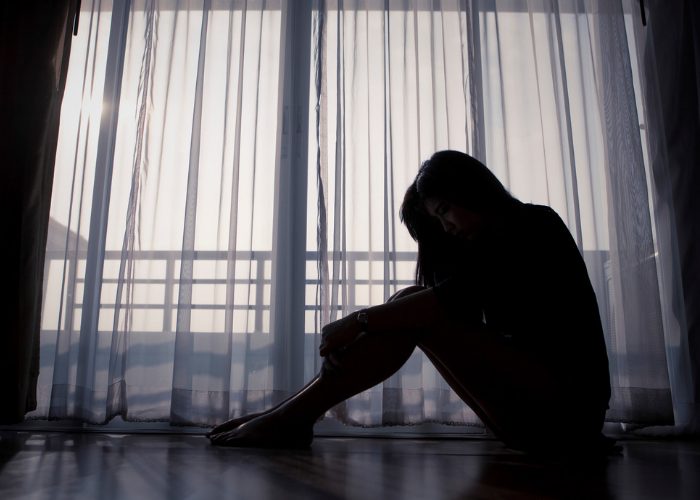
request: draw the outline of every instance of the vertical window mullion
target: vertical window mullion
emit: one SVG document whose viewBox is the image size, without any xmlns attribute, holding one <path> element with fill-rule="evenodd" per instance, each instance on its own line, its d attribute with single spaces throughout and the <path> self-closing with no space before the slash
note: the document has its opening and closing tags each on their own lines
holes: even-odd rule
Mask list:
<svg viewBox="0 0 700 500">
<path fill-rule="evenodd" d="M 275 347 L 273 356 L 274 376 L 274 386 L 292 391 L 301 387 L 304 382 L 305 303 L 307 190 L 310 64 L 312 2 L 286 2 L 282 4 L 283 14 L 283 31 L 281 39 L 283 59 L 280 75 L 280 107 L 278 129 L 278 150 L 275 195 L 275 220 L 272 269 L 272 304 L 274 304 L 271 330 Z"/>
</svg>

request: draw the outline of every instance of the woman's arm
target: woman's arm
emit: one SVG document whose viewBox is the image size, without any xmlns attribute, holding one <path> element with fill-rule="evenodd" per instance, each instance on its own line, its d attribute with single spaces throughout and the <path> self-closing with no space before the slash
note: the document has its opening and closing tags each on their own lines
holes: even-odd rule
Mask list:
<svg viewBox="0 0 700 500">
<path fill-rule="evenodd" d="M 321 356 L 326 356 L 337 350 L 345 347 L 353 342 L 363 332 L 371 334 L 378 333 L 388 333 L 422 329 L 438 321 L 444 313 L 436 295 L 432 289 L 423 289 L 397 299 L 389 301 L 381 305 L 371 307 L 365 310 L 367 317 L 366 327 L 358 321 L 356 312 L 329 324 L 322 328 L 322 340 L 319 350 Z"/>
</svg>

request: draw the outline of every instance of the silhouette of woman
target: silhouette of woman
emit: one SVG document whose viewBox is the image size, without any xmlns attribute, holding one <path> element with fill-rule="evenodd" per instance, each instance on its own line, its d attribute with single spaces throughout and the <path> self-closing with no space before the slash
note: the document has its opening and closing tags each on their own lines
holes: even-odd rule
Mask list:
<svg viewBox="0 0 700 500">
<path fill-rule="evenodd" d="M 256 447 L 308 447 L 313 439 L 313 424 L 332 406 L 386 379 L 402 366 L 417 346 L 425 353 L 452 388 L 506 446 L 531 452 L 600 453 L 609 450 L 612 442 L 600 434 L 610 395 L 608 361 L 596 299 L 580 251 L 560 217 L 548 207 L 523 203 L 512 197 L 486 166 L 470 156 L 456 151 L 439 151 L 422 164 L 401 205 L 401 217 L 418 246 L 416 285 L 398 292 L 383 305 L 374 306 L 324 326 L 319 354 L 325 358 L 319 374 L 297 393 L 270 410 L 237 418 L 215 427 L 208 435 L 214 445 Z"/>
</svg>

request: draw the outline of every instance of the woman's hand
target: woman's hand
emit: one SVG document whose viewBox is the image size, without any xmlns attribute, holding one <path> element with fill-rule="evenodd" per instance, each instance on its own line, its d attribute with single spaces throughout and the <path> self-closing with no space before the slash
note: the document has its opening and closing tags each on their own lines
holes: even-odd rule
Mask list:
<svg viewBox="0 0 700 500">
<path fill-rule="evenodd" d="M 325 357 L 350 345 L 357 339 L 362 332 L 360 323 L 356 320 L 356 313 L 355 313 L 325 325 L 322 329 L 322 340 L 319 349 L 320 356 Z"/>
</svg>

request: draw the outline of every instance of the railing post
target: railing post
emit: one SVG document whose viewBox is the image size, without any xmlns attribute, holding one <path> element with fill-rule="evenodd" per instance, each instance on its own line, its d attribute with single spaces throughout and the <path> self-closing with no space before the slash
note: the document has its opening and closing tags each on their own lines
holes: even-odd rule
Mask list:
<svg viewBox="0 0 700 500">
<path fill-rule="evenodd" d="M 348 269 L 348 281 L 346 284 L 348 291 L 348 304 L 345 304 L 346 310 L 351 311 L 356 308 L 356 285 L 357 287 L 356 270 L 357 257 L 356 253 L 350 253 L 347 255 Z M 368 289 L 371 295 L 371 279 L 368 285 Z M 371 264 L 369 268 L 371 272 Z"/>
<path fill-rule="evenodd" d="M 172 332 L 172 318 L 173 304 L 174 282 L 174 252 L 168 252 L 166 262 L 164 292 L 163 323 L 163 332 Z"/>
<path fill-rule="evenodd" d="M 254 332 L 258 333 L 263 331 L 264 295 L 264 279 L 265 257 L 265 253 L 261 252 L 253 252 L 251 256 L 251 261 L 255 260 L 256 264 L 255 293 L 255 313 Z"/>
</svg>

